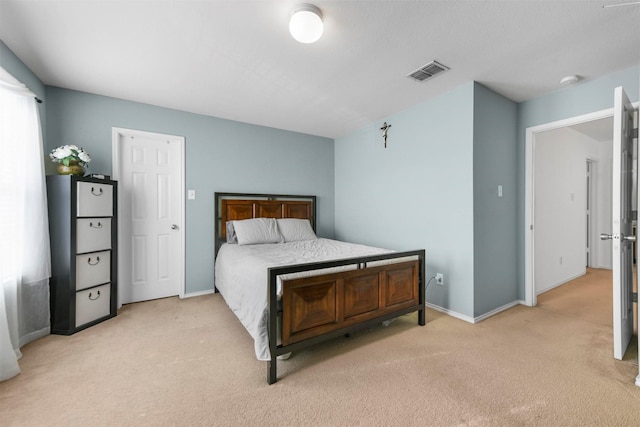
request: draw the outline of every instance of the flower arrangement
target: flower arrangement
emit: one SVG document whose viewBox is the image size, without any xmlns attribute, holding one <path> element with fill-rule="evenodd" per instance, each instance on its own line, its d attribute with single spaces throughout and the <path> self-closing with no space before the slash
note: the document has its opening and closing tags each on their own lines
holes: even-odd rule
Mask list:
<svg viewBox="0 0 640 427">
<path fill-rule="evenodd" d="M 89 163 L 91 159 L 87 152 L 82 148 L 78 147 L 75 145 L 65 145 L 53 149 L 49 155 L 53 162 L 61 163 L 68 167 L 70 164 L 70 162 L 75 162 L 80 165 L 83 166 Z"/>
</svg>

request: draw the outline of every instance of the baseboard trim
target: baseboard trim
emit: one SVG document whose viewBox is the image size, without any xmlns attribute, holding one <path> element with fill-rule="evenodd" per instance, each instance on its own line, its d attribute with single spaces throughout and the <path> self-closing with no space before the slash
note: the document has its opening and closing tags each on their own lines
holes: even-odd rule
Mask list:
<svg viewBox="0 0 640 427">
<path fill-rule="evenodd" d="M 473 318 L 442 307 L 436 305 L 428 302 L 426 303 L 426 307 L 448 315 L 473 324 L 477 323 L 501 312 L 509 309 L 517 305 L 525 305 L 526 307 L 526 302 L 523 300 L 515 300 L 480 316 Z"/>
<path fill-rule="evenodd" d="M 185 293 L 182 297 L 183 298 L 188 298 L 202 296 L 206 295 L 213 294 L 215 293 L 215 289 L 209 289 L 211 290 L 207 290 L 189 293 Z"/>
<path fill-rule="evenodd" d="M 509 309 L 517 305 L 524 304 L 525 304 L 526 306 L 525 301 L 520 300 L 516 300 L 504 305 L 484 314 L 474 318 L 474 323 L 476 323 L 486 319 L 501 312 Z"/>
<path fill-rule="evenodd" d="M 426 304 L 427 308 L 429 308 L 448 315 L 459 319 L 470 323 L 474 323 L 474 319 L 470 317 L 442 307 L 436 305 L 428 302 Z"/>
<path fill-rule="evenodd" d="M 587 271 L 585 269 L 584 271 L 574 276 L 561 281 L 550 286 L 540 291 L 536 291 L 536 296 L 538 296 L 542 294 L 552 290 L 582 276 L 586 275 Z"/>
</svg>

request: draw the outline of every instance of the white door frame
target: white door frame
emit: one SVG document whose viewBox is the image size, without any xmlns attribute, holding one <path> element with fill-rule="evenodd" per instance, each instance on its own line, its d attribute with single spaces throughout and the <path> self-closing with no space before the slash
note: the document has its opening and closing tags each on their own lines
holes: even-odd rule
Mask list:
<svg viewBox="0 0 640 427">
<path fill-rule="evenodd" d="M 534 167 L 535 137 L 537 133 L 566 127 L 604 118 L 613 117 L 613 108 L 604 110 L 526 128 L 525 147 L 525 263 L 525 303 L 528 307 L 537 305 L 537 296 L 535 290 L 535 269 L 534 250 L 535 246 L 533 229 L 534 219 L 534 196 L 535 192 L 534 183 Z"/>
<path fill-rule="evenodd" d="M 121 175 L 120 154 L 120 146 L 119 141 L 121 136 L 155 138 L 161 138 L 174 141 L 179 144 L 181 160 L 178 163 L 180 167 L 179 178 L 179 205 L 180 219 L 178 227 L 180 246 L 180 252 L 178 277 L 180 278 L 179 291 L 179 297 L 184 299 L 186 282 L 185 277 L 186 248 L 185 237 L 185 141 L 185 137 L 123 128 L 112 127 L 112 169 L 113 179 L 117 181 Z M 118 218 L 122 218 L 121 213 L 123 192 L 118 191 Z M 121 235 L 123 228 L 118 226 L 118 245 L 127 240 Z M 124 286 L 124 282 L 121 277 L 122 272 L 119 268 L 118 273 L 118 280 L 119 286 Z M 122 293 L 119 288 L 118 293 L 118 307 L 122 307 L 122 302 L 121 297 Z M 122 253 L 119 249 L 117 253 Z"/>
<path fill-rule="evenodd" d="M 597 219 L 597 213 L 595 207 L 598 205 L 596 200 L 597 194 L 596 190 L 598 176 L 597 175 L 598 161 L 587 157 L 586 161 L 587 173 L 588 173 L 587 192 L 588 207 L 587 228 L 587 244 L 588 254 L 586 266 L 589 268 L 594 266 L 595 264 L 594 260 L 597 259 L 597 242 L 595 234 L 597 227 L 596 221 Z"/>
</svg>

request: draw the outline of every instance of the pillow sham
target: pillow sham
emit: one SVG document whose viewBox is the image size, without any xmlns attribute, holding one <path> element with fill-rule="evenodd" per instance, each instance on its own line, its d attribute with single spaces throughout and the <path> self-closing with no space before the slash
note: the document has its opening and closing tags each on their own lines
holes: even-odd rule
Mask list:
<svg viewBox="0 0 640 427">
<path fill-rule="evenodd" d="M 317 236 L 313 230 L 308 219 L 280 218 L 277 221 L 279 231 L 285 242 L 291 242 L 317 239 Z"/>
<path fill-rule="evenodd" d="M 237 241 L 239 245 L 261 244 L 270 243 L 282 243 L 282 237 L 279 232 L 276 220 L 273 218 L 254 218 L 252 219 L 240 220 L 232 221 Z"/>
</svg>

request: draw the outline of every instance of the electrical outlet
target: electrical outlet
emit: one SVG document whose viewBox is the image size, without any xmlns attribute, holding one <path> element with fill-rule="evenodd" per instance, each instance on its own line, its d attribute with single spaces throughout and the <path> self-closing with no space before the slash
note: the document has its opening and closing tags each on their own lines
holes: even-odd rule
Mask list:
<svg viewBox="0 0 640 427">
<path fill-rule="evenodd" d="M 436 284 L 444 286 L 444 278 L 442 273 L 436 273 L 435 280 L 436 278 Z"/>
</svg>

